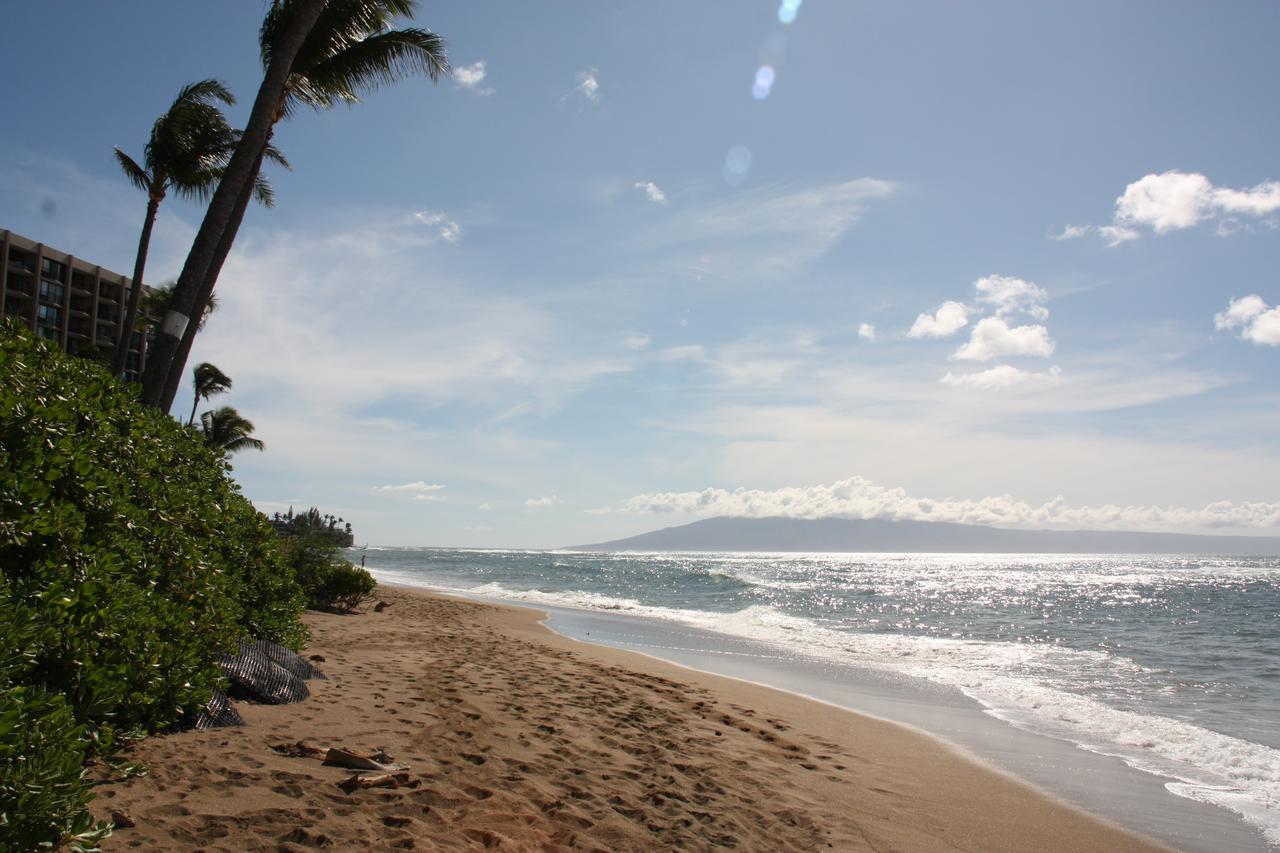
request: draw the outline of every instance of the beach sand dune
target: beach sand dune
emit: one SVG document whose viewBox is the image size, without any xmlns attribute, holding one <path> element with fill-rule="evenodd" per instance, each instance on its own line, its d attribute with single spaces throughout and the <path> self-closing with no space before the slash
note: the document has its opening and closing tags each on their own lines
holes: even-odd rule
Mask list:
<svg viewBox="0 0 1280 853">
<path fill-rule="evenodd" d="M 124 813 L 137 825 L 117 830 L 105 849 L 182 850 L 453 849 L 629 851 L 674 849 L 801 850 L 1155 850 L 1156 845 L 1078 812 L 955 754 L 936 741 L 908 730 L 769 689 L 682 669 L 643 656 L 574 642 L 542 629 L 534 612 L 479 604 L 382 586 L 377 594 L 391 606 L 355 615 L 307 614 L 315 638 L 308 654 L 322 654 L 328 681 L 312 682 L 313 698 L 291 707 L 240 705 L 248 726 L 151 738 L 135 746 L 126 758 L 148 764 L 151 774 L 99 786 L 97 814 Z M 343 789 L 354 772 L 286 748 L 299 742 L 369 754 L 378 749 L 410 768 L 381 787 Z"/>
</svg>

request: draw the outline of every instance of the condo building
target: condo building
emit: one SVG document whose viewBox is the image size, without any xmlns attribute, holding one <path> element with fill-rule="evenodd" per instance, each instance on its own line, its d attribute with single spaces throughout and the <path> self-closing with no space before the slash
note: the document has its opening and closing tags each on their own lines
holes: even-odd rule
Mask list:
<svg viewBox="0 0 1280 853">
<path fill-rule="evenodd" d="M 56 342 L 63 351 L 74 354 L 111 353 L 121 335 L 127 301 L 133 286 L 131 279 L 7 230 L 0 230 L 0 317 L 18 319 L 40 336 Z M 142 331 L 133 331 L 126 366 L 126 379 L 137 380 L 145 368 L 148 335 Z"/>
</svg>

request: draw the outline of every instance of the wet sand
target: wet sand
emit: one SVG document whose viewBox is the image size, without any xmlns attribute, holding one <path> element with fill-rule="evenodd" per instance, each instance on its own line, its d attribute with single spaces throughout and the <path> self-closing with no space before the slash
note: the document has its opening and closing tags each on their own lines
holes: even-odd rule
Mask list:
<svg viewBox="0 0 1280 853">
<path fill-rule="evenodd" d="M 690 670 L 625 651 L 575 642 L 542 628 L 534 611 L 480 604 L 382 585 L 377 595 L 391 606 L 354 615 L 307 614 L 315 639 L 306 654 L 321 654 L 328 681 L 310 682 L 313 696 L 301 704 L 277 707 L 239 704 L 248 726 L 147 739 L 125 757 L 149 765 L 149 776 L 100 785 L 94 811 L 126 813 L 136 826 L 117 829 L 104 849 L 188 850 L 459 849 L 620 851 L 661 849 L 822 850 L 1138 851 L 1164 849 L 965 758 L 932 737 L 786 693 Z M 386 786 L 347 791 L 339 786 L 353 771 L 275 749 L 299 742 L 366 753 L 379 749 L 410 768 Z"/>
</svg>

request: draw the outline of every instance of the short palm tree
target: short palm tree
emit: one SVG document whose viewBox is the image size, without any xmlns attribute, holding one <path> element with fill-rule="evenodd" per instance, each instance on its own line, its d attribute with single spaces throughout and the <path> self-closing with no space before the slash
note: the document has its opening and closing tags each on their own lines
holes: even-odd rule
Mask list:
<svg viewBox="0 0 1280 853">
<path fill-rule="evenodd" d="M 208 400 L 214 395 L 224 393 L 232 388 L 232 380 L 213 364 L 208 362 L 202 362 L 193 369 L 193 377 L 194 399 L 188 425 L 194 425 L 196 410 L 201 400 Z"/>
<path fill-rule="evenodd" d="M 277 122 L 303 103 L 319 110 L 340 103 L 357 104 L 361 93 L 421 72 L 434 81 L 451 72 L 442 36 L 421 28 L 391 29 L 397 17 L 412 18 L 418 0 L 274 0 L 263 22 L 260 37 L 261 54 L 266 71 L 245 135 L 245 144 L 228 169 L 227 188 L 219 185 L 180 277 L 174 310 L 188 317 L 196 315 L 211 294 L 248 205 L 250 190 Z M 144 402 L 167 411 L 172 404 L 196 331 L 188 326 L 178 339 L 163 334 L 153 348 L 144 382 Z"/>
<path fill-rule="evenodd" d="M 255 427 L 250 421 L 242 417 L 234 407 L 227 406 L 204 412 L 201 416 L 201 427 L 206 443 L 227 453 L 234 453 L 243 449 L 250 448 L 262 451 L 265 446 L 261 440 L 251 437 Z"/>
</svg>

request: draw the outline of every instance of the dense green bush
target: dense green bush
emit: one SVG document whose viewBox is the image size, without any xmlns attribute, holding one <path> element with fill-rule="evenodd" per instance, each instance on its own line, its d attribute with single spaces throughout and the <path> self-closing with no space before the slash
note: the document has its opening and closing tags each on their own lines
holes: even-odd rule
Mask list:
<svg viewBox="0 0 1280 853">
<path fill-rule="evenodd" d="M 287 537 L 280 540 L 281 553 L 308 597 L 309 607 L 331 610 L 353 610 L 371 595 L 377 583 L 365 569 L 355 566 L 338 555 L 339 548 L 329 536 L 322 534 Z"/>
<path fill-rule="evenodd" d="M 299 647 L 306 638 L 299 617 L 305 598 L 280 557 L 271 526 L 239 492 L 223 454 L 208 449 L 198 434 L 135 401 L 134 393 L 91 362 L 69 357 L 9 326 L 0 331 L 0 594 L 7 620 L 20 613 L 23 627 L 0 630 L 0 713 L 23 733 L 19 739 L 0 734 L 0 848 L 21 807 L 24 790 L 79 764 L 85 752 L 110 750 L 119 737 L 164 728 L 206 702 L 222 675 L 216 659 L 247 634 Z M 80 826 L 75 809 L 56 830 L 64 836 Z M 75 784 L 67 782 L 65 803 L 76 803 Z M 67 712 L 78 729 L 78 738 L 68 736 Z M 30 738 L 44 738 L 38 762 Z"/>
</svg>

